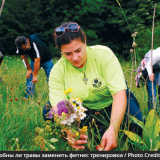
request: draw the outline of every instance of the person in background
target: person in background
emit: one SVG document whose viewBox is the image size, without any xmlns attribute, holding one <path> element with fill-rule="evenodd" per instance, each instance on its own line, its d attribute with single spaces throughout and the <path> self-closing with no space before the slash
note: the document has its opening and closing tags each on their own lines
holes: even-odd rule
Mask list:
<svg viewBox="0 0 160 160">
<path fill-rule="evenodd" d="M 24 36 L 18 36 L 15 40 L 15 44 L 17 48 L 17 54 L 20 54 L 23 61 L 28 70 L 26 74 L 27 79 L 26 86 L 26 90 L 25 99 L 29 98 L 30 95 L 32 97 L 34 94 L 35 89 L 35 85 L 38 81 L 38 73 L 41 66 L 44 70 L 47 78 L 47 83 L 48 81 L 49 75 L 52 68 L 54 64 L 53 63 L 52 54 L 49 47 L 46 44 L 46 40 L 40 35 L 42 34 L 34 34 L 36 35 Z M 30 56 L 31 61 L 29 65 L 29 62 L 27 56 L 27 55 Z"/>
<path fill-rule="evenodd" d="M 126 89 L 127 89 L 124 77 L 121 66 L 117 58 L 110 48 L 101 45 L 89 46 L 86 45 L 86 36 L 79 25 L 74 22 L 68 22 L 63 24 L 54 30 L 55 37 L 55 41 L 56 45 L 61 51 L 62 56 L 52 69 L 50 74 L 49 81 L 49 101 L 48 103 L 51 107 L 44 108 L 43 113 L 44 119 L 46 118 L 47 112 L 52 108 L 56 114 L 58 110 L 57 103 L 68 98 L 64 92 L 68 88 L 72 88 L 74 92 L 72 92 L 72 97 L 79 97 L 83 102 L 83 106 L 87 108 L 87 117 L 92 114 L 95 115 L 96 112 L 99 112 L 99 114 L 104 116 L 109 123 L 109 128 L 104 128 L 100 132 L 102 133 L 101 146 L 105 151 L 109 151 L 113 149 L 117 146 L 118 136 L 119 129 L 122 122 L 127 125 L 128 109 L 126 108 L 130 108 L 129 114 L 135 116 L 142 121 L 142 114 L 137 104 L 132 102 L 131 100 L 129 105 L 127 101 Z M 87 143 L 87 135 L 81 134 L 79 139 L 75 140 L 73 135 L 71 131 L 66 131 L 67 135 L 67 139 L 72 139 L 72 143 L 68 140 L 69 145 L 76 149 L 85 149 L 84 144 Z M 136 124 L 131 126 L 130 130 L 136 132 L 138 127 Z M 100 128 L 100 124 L 103 125 L 103 122 L 96 122 Z M 111 115 L 108 119 L 107 115 Z M 91 119 L 88 120 L 91 122 Z M 81 123 L 83 124 L 83 120 Z"/>
<path fill-rule="evenodd" d="M 154 108 L 153 103 L 153 95 L 154 92 L 154 101 L 156 105 L 157 110 L 158 109 L 160 101 L 160 54 L 159 56 L 160 52 L 160 47 L 158 47 L 158 48 L 151 51 L 150 49 L 145 55 L 146 64 L 146 68 L 148 73 L 147 84 L 146 84 L 148 95 L 148 111 L 149 111 Z M 157 90 L 156 85 L 158 88 L 158 96 L 159 101 L 158 103 L 156 99 L 157 97 Z M 152 81 L 153 83 L 153 92 L 152 94 Z M 151 52 L 152 54 L 152 63 L 151 60 Z"/>
<path fill-rule="evenodd" d="M 147 53 L 146 53 L 144 57 L 141 61 L 139 65 L 137 71 L 136 69 L 137 75 L 135 76 L 136 86 L 136 87 L 140 88 L 140 83 L 141 81 L 143 86 L 143 84 L 147 84 L 146 85 L 148 96 L 148 112 L 155 107 L 152 105 L 155 104 L 157 110 L 159 108 L 160 100 L 160 58 L 159 54 L 160 50 L 160 47 L 159 47 L 151 51 L 150 49 Z M 153 92 L 152 89 L 152 82 L 153 84 Z M 158 92 L 158 98 L 157 97 L 157 90 Z M 151 58 L 151 53 L 152 55 L 152 61 Z M 154 101 L 153 100 L 154 97 Z M 157 98 L 158 100 L 157 102 Z M 153 95 L 154 93 L 154 96 Z"/>
<path fill-rule="evenodd" d="M 5 50 L 2 44 L 0 42 L 0 68 L 1 66 L 5 52 Z M 1 76 L 0 79 L 1 83 L 3 80 L 3 78 Z"/>
</svg>

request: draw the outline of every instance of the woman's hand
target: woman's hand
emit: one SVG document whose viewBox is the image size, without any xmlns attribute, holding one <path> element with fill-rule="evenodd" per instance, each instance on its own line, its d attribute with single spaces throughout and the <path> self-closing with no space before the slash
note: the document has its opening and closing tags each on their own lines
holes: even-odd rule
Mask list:
<svg viewBox="0 0 160 160">
<path fill-rule="evenodd" d="M 104 149 L 105 151 L 109 151 L 117 147 L 118 133 L 121 123 L 123 119 L 127 104 L 126 90 L 122 90 L 112 95 L 113 98 L 112 107 L 110 121 L 110 125 L 108 129 L 104 134 L 102 138 L 101 145 L 103 150 Z"/>
<path fill-rule="evenodd" d="M 113 126 L 111 124 L 108 129 L 104 134 L 102 138 L 101 143 L 102 150 L 106 151 L 110 151 L 115 148 L 117 147 L 118 132 L 117 134 Z"/>
<path fill-rule="evenodd" d="M 75 135 L 69 130 L 65 131 L 67 134 L 67 138 L 69 145 L 75 149 L 85 149 L 84 143 L 85 145 L 87 142 L 87 140 L 88 136 L 83 134 L 80 134 L 80 138 L 77 140 L 75 140 L 76 136 L 77 135 Z"/>
</svg>

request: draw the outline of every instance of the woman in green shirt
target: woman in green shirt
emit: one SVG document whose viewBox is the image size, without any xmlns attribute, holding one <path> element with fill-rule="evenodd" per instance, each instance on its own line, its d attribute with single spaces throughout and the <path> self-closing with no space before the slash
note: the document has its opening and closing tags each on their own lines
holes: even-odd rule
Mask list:
<svg viewBox="0 0 160 160">
<path fill-rule="evenodd" d="M 50 91 L 49 96 L 51 105 L 55 112 L 58 110 L 57 103 L 68 98 L 64 92 L 68 88 L 72 88 L 75 92 L 72 92 L 72 97 L 78 97 L 82 99 L 84 105 L 88 110 L 88 114 L 96 112 L 102 113 L 104 109 L 108 112 L 110 112 L 110 124 L 108 128 L 104 133 L 102 137 L 101 143 L 102 147 L 105 151 L 109 151 L 116 147 L 118 138 L 118 132 L 124 116 L 126 109 L 127 105 L 126 86 L 122 70 L 119 62 L 117 58 L 111 50 L 111 49 L 105 46 L 98 45 L 90 47 L 86 46 L 86 37 L 84 33 L 78 24 L 74 22 L 69 22 L 63 24 L 55 29 L 55 41 L 56 45 L 61 51 L 62 57 L 55 65 L 52 69 L 49 79 L 49 89 Z M 73 135 L 70 130 L 67 133 L 69 140 L 72 136 L 74 143 L 69 143 L 73 148 L 78 149 L 84 149 L 83 144 L 87 143 L 87 136 L 82 133 L 79 140 L 74 140 Z M 140 111 L 140 121 L 142 116 Z M 136 112 L 140 109 L 136 106 L 137 107 Z M 137 113 L 133 113 L 134 115 Z"/>
</svg>

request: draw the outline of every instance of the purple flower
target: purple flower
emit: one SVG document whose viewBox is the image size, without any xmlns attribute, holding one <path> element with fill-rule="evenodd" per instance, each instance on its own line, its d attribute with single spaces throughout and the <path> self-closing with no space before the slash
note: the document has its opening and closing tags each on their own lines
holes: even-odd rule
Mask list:
<svg viewBox="0 0 160 160">
<path fill-rule="evenodd" d="M 54 115 L 54 110 L 51 110 L 47 113 L 47 117 L 51 119 Z"/>
<path fill-rule="evenodd" d="M 68 109 L 66 107 L 66 100 L 61 100 L 63 101 L 58 102 L 57 106 L 58 110 L 57 112 L 59 116 L 60 116 L 62 112 L 63 112 L 67 114 L 68 113 Z"/>
</svg>

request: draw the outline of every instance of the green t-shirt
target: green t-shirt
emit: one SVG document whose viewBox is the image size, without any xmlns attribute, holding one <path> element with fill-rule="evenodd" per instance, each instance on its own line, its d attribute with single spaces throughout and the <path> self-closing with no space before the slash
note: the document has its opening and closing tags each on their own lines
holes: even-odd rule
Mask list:
<svg viewBox="0 0 160 160">
<path fill-rule="evenodd" d="M 71 97 L 81 98 L 85 107 L 92 109 L 96 109 L 97 111 L 112 104 L 113 98 L 112 100 L 112 95 L 118 92 L 118 91 L 126 89 L 126 86 L 122 69 L 119 62 L 117 58 L 111 50 L 105 46 L 98 45 L 94 46 L 86 47 L 87 55 L 87 61 L 85 65 L 81 70 L 76 68 L 66 60 L 63 55 L 60 60 L 55 64 L 51 71 L 49 79 L 49 86 L 50 94 L 49 92 L 50 102 L 52 106 L 56 106 L 58 102 L 62 100 L 67 99 L 67 97 L 64 92 L 67 88 L 72 88 L 74 92 L 71 92 Z M 83 80 L 84 79 L 84 71 L 88 80 L 86 85 Z"/>
</svg>

